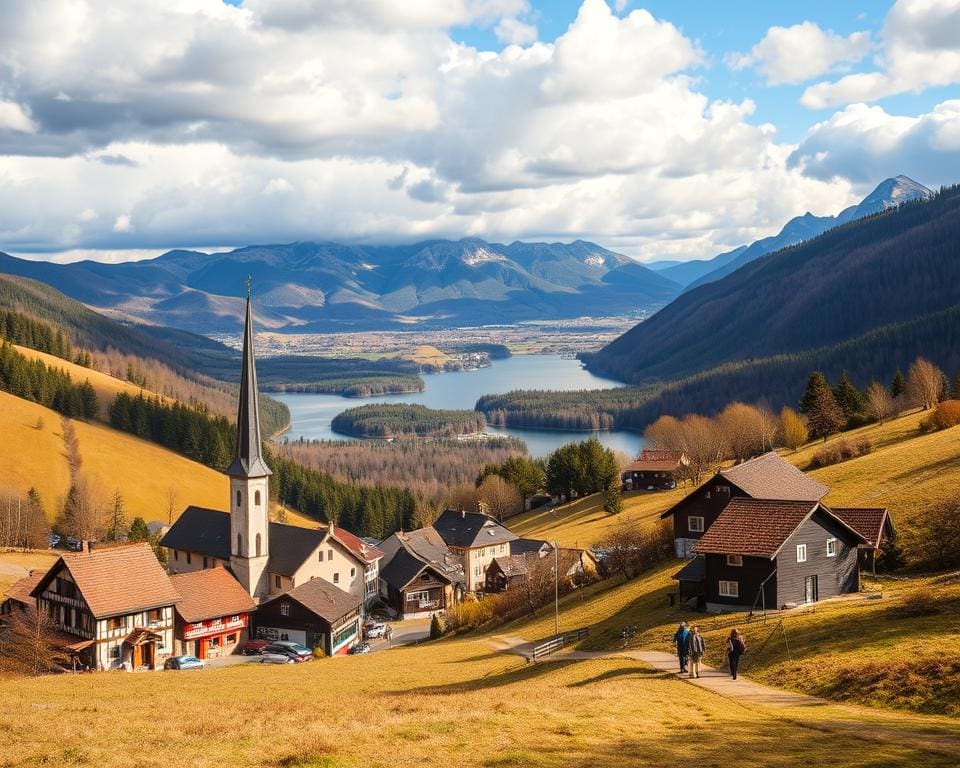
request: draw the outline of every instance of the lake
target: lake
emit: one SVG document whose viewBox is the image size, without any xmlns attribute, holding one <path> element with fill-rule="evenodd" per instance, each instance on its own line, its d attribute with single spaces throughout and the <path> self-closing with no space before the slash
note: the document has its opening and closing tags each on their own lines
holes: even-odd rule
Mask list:
<svg viewBox="0 0 960 768">
<path fill-rule="evenodd" d="M 271 393 L 272 397 L 286 404 L 291 411 L 292 425 L 286 436 L 293 440 L 301 437 L 312 440 L 342 440 L 351 438 L 331 431 L 331 421 L 335 415 L 349 408 L 368 403 L 415 403 L 438 409 L 473 409 L 481 395 L 501 393 L 516 389 L 549 389 L 556 390 L 605 389 L 623 386 L 621 382 L 596 376 L 583 368 L 579 360 L 562 358 L 554 355 L 519 355 L 506 359 L 493 361 L 492 366 L 478 370 L 425 374 L 426 391 L 416 393 L 387 395 L 368 398 L 345 398 L 337 395 L 315 394 Z M 488 427 L 488 433 L 510 435 L 525 441 L 532 456 L 545 456 L 561 445 L 595 436 L 607 447 L 634 455 L 638 454 L 642 441 L 641 434 L 627 431 L 582 432 L 559 430 L 525 429 Z"/>
</svg>

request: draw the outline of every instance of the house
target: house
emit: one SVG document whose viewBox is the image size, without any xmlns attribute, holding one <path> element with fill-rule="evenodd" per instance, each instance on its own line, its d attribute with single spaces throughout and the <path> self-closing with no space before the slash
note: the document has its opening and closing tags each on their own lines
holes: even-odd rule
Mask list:
<svg viewBox="0 0 960 768">
<path fill-rule="evenodd" d="M 106 548 L 64 553 L 42 577 L 29 594 L 37 601 L 38 610 L 50 616 L 60 634 L 60 646 L 77 657 L 88 667 L 100 669 L 156 669 L 174 650 L 174 607 L 181 599 L 148 543 L 140 543 Z"/>
<path fill-rule="evenodd" d="M 590 577 L 596 576 L 598 569 L 597 557 L 590 550 L 586 549 L 559 547 L 559 556 L 565 567 L 561 569 L 561 575 L 571 579 L 579 575 L 584 575 Z M 533 553 L 542 558 L 552 555 L 554 549 L 553 544 L 545 540 L 523 538 L 519 538 L 510 542 L 510 555 L 523 555 L 529 553 Z"/>
<path fill-rule="evenodd" d="M 401 619 L 426 617 L 444 610 L 462 599 L 465 590 L 466 582 L 462 561 L 449 548 L 432 526 L 408 532 L 397 532 L 379 545 L 384 554 L 380 573 L 381 595 Z"/>
<path fill-rule="evenodd" d="M 662 519 L 673 518 L 676 557 L 690 557 L 696 543 L 712 525 L 732 499 L 743 497 L 774 500 L 820 501 L 830 489 L 805 474 L 774 452 L 770 452 L 740 464 L 720 470 L 711 478 L 661 515 Z"/>
<path fill-rule="evenodd" d="M 553 548 L 552 544 L 545 540 L 525 538 L 518 538 L 510 541 L 509 551 L 510 555 L 523 555 L 529 553 L 535 553 L 538 557 L 542 557 L 552 552 Z"/>
<path fill-rule="evenodd" d="M 269 521 L 266 528 L 271 550 L 265 568 L 264 597 L 280 594 L 313 578 L 322 578 L 356 596 L 366 605 L 377 596 L 381 550 L 366 543 L 348 531 L 333 524 L 312 529 Z M 169 571 L 174 574 L 230 566 L 230 515 L 216 510 L 192 506 L 186 509 L 160 542 L 168 551 Z"/>
<path fill-rule="evenodd" d="M 534 553 L 519 554 L 495 557 L 487 569 L 484 591 L 494 593 L 505 591 L 526 584 L 530 576 L 530 572 L 540 558 Z"/>
<path fill-rule="evenodd" d="M 625 468 L 621 475 L 624 490 L 663 490 L 675 488 L 684 471 L 690 464 L 690 460 L 683 451 L 651 449 L 643 449 L 638 457 Z"/>
<path fill-rule="evenodd" d="M 695 579 L 699 574 L 702 602 L 708 610 L 753 609 L 773 609 L 811 602 L 859 590 L 858 550 L 869 541 L 821 502 L 808 500 L 758 499 L 740 496 L 731 500 L 693 548 L 697 558 L 676 575 L 682 586 L 687 582 L 686 595 L 691 597 Z"/>
<path fill-rule="evenodd" d="M 466 590 L 470 592 L 479 591 L 484 588 L 487 568 L 495 557 L 508 555 L 510 551 L 510 543 L 518 537 L 491 517 L 485 514 L 473 512 L 445 510 L 434 523 L 433 527 L 453 553 L 462 559 L 466 581 Z"/>
<path fill-rule="evenodd" d="M 229 478 L 228 512 L 193 506 L 188 507 L 164 535 L 160 543 L 167 549 L 170 573 L 177 574 L 222 567 L 228 569 L 255 601 L 259 602 L 295 589 L 313 579 L 323 579 L 353 595 L 364 605 L 377 597 L 381 551 L 333 524 L 312 529 L 269 522 L 268 515 L 270 471 L 262 452 L 251 304 L 248 290 L 246 311 L 235 456 L 226 473 Z"/>
<path fill-rule="evenodd" d="M 869 569 L 876 575 L 876 556 L 885 540 L 892 540 L 896 534 L 892 521 L 886 508 L 844 508 L 832 507 L 832 511 L 845 522 L 860 533 L 866 539 L 866 543 L 860 546 L 860 567 Z"/>
<path fill-rule="evenodd" d="M 0 623 L 4 617 L 12 615 L 14 611 L 25 611 L 36 606 L 36 599 L 30 594 L 47 572 L 36 568 L 29 572 L 27 576 L 15 582 L 9 587 L 0 604 Z"/>
<path fill-rule="evenodd" d="M 311 648 L 320 647 L 329 655 L 344 653 L 360 638 L 362 600 L 357 596 L 349 593 L 320 578 L 314 578 L 282 594 L 270 597 L 258 606 L 254 617 L 255 637 L 270 640 L 287 640 L 300 643 Z"/>
<path fill-rule="evenodd" d="M 240 644 L 246 640 L 251 615 L 256 607 L 253 599 L 226 568 L 219 567 L 171 575 L 170 580 L 181 599 L 175 606 L 175 640 L 177 652 L 203 659 L 229 655 Z"/>
</svg>

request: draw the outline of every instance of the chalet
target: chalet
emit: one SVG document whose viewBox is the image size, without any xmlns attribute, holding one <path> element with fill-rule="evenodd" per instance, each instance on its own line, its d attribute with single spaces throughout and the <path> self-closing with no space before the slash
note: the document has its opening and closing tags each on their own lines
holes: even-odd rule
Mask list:
<svg viewBox="0 0 960 768">
<path fill-rule="evenodd" d="M 485 587 L 486 571 L 494 557 L 510 555 L 510 543 L 518 537 L 491 517 L 482 513 L 447 510 L 434 522 L 433 527 L 453 553 L 462 558 L 466 581 L 466 590 L 470 592 L 481 591 Z"/>
<path fill-rule="evenodd" d="M 174 652 L 174 608 L 180 599 L 149 544 L 137 544 L 64 553 L 36 584 L 29 595 L 37 601 L 37 609 L 50 615 L 59 633 L 59 645 L 91 668 L 104 669 L 126 668 L 131 669 L 162 667 L 163 659 Z"/>
<path fill-rule="evenodd" d="M 673 517 L 676 557 L 690 557 L 697 542 L 709 529 L 732 499 L 741 498 L 794 501 L 820 501 L 830 489 L 805 474 L 774 452 L 770 452 L 740 464 L 720 470 L 710 479 L 661 515 L 662 519 Z"/>
<path fill-rule="evenodd" d="M 256 606 L 252 598 L 234 577 L 224 568 L 220 567 L 171 575 L 170 580 L 181 599 L 175 606 L 175 636 L 177 652 L 203 659 L 227 655 L 233 652 L 237 646 L 246 640 L 250 617 Z"/>
<path fill-rule="evenodd" d="M 681 583 L 681 595 L 695 596 L 698 578 L 700 595 L 707 610 L 773 609 L 811 602 L 859 590 L 858 548 L 870 542 L 820 501 L 760 499 L 738 497 L 732 499 L 693 548 L 697 557 L 675 576 Z"/>
<path fill-rule="evenodd" d="M 381 595 L 401 619 L 426 617 L 444 610 L 462 599 L 466 583 L 462 561 L 453 553 L 432 526 L 408 532 L 397 532 L 379 545 L 384 554 L 383 565 L 380 572 Z"/>
<path fill-rule="evenodd" d="M 860 545 L 860 568 L 869 568 L 875 575 L 877 554 L 880 550 L 884 541 L 893 539 L 896 534 L 887 509 L 883 508 L 845 508 L 831 507 L 834 514 L 860 533 L 866 540 L 865 544 Z"/>
<path fill-rule="evenodd" d="M 262 452 L 251 304 L 248 290 L 237 423 L 236 455 L 226 473 L 230 479 L 229 512 L 189 506 L 166 533 L 160 542 L 168 551 L 170 573 L 178 574 L 223 567 L 228 569 L 254 600 L 260 602 L 288 592 L 315 579 L 322 579 L 356 597 L 362 606 L 377 597 L 381 551 L 333 524 L 313 529 L 268 522 L 270 471 Z"/>
<path fill-rule="evenodd" d="M 690 460 L 683 451 L 643 449 L 638 457 L 625 468 L 621 475 L 624 490 L 665 490 L 675 488 L 684 471 L 690 464 Z"/>
<path fill-rule="evenodd" d="M 502 592 L 527 583 L 532 569 L 536 566 L 540 558 L 534 553 L 520 554 L 495 557 L 487 568 L 484 591 L 492 593 Z"/>
<path fill-rule="evenodd" d="M 314 578 L 282 594 L 268 598 L 258 606 L 254 617 L 255 637 L 270 640 L 287 640 L 300 643 L 310 648 L 321 648 L 329 655 L 345 653 L 360 637 L 362 599 L 357 596 L 347 592 L 320 578 Z"/>
</svg>

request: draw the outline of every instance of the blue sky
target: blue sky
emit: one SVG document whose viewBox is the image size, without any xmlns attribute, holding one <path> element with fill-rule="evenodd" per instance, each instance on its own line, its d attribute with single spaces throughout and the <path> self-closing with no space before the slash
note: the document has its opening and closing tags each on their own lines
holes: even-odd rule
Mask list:
<svg viewBox="0 0 960 768">
<path fill-rule="evenodd" d="M 778 231 L 790 217 L 804 213 L 832 214 L 860 199 L 885 178 L 903 173 L 931 187 L 960 182 L 960 0 L 749 2 L 745 0 L 409 0 L 124 0 L 34 0 L 5 8 L 0 43 L 0 250 L 58 260 L 143 258 L 173 247 L 221 248 L 256 243 L 314 239 L 390 243 L 434 237 L 541 240 L 589 239 L 641 260 L 705 258 Z"/>
</svg>

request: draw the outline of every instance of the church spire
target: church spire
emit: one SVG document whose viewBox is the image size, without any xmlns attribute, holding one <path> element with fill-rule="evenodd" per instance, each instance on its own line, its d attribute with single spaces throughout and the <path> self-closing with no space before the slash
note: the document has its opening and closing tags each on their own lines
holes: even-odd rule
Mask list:
<svg viewBox="0 0 960 768">
<path fill-rule="evenodd" d="M 255 365 L 254 346 L 250 292 L 250 277 L 247 278 L 247 288 L 246 312 L 239 402 L 237 420 L 237 439 L 235 456 L 226 474 L 232 477 L 264 477 L 272 474 L 262 457 L 257 381 Z"/>
</svg>

